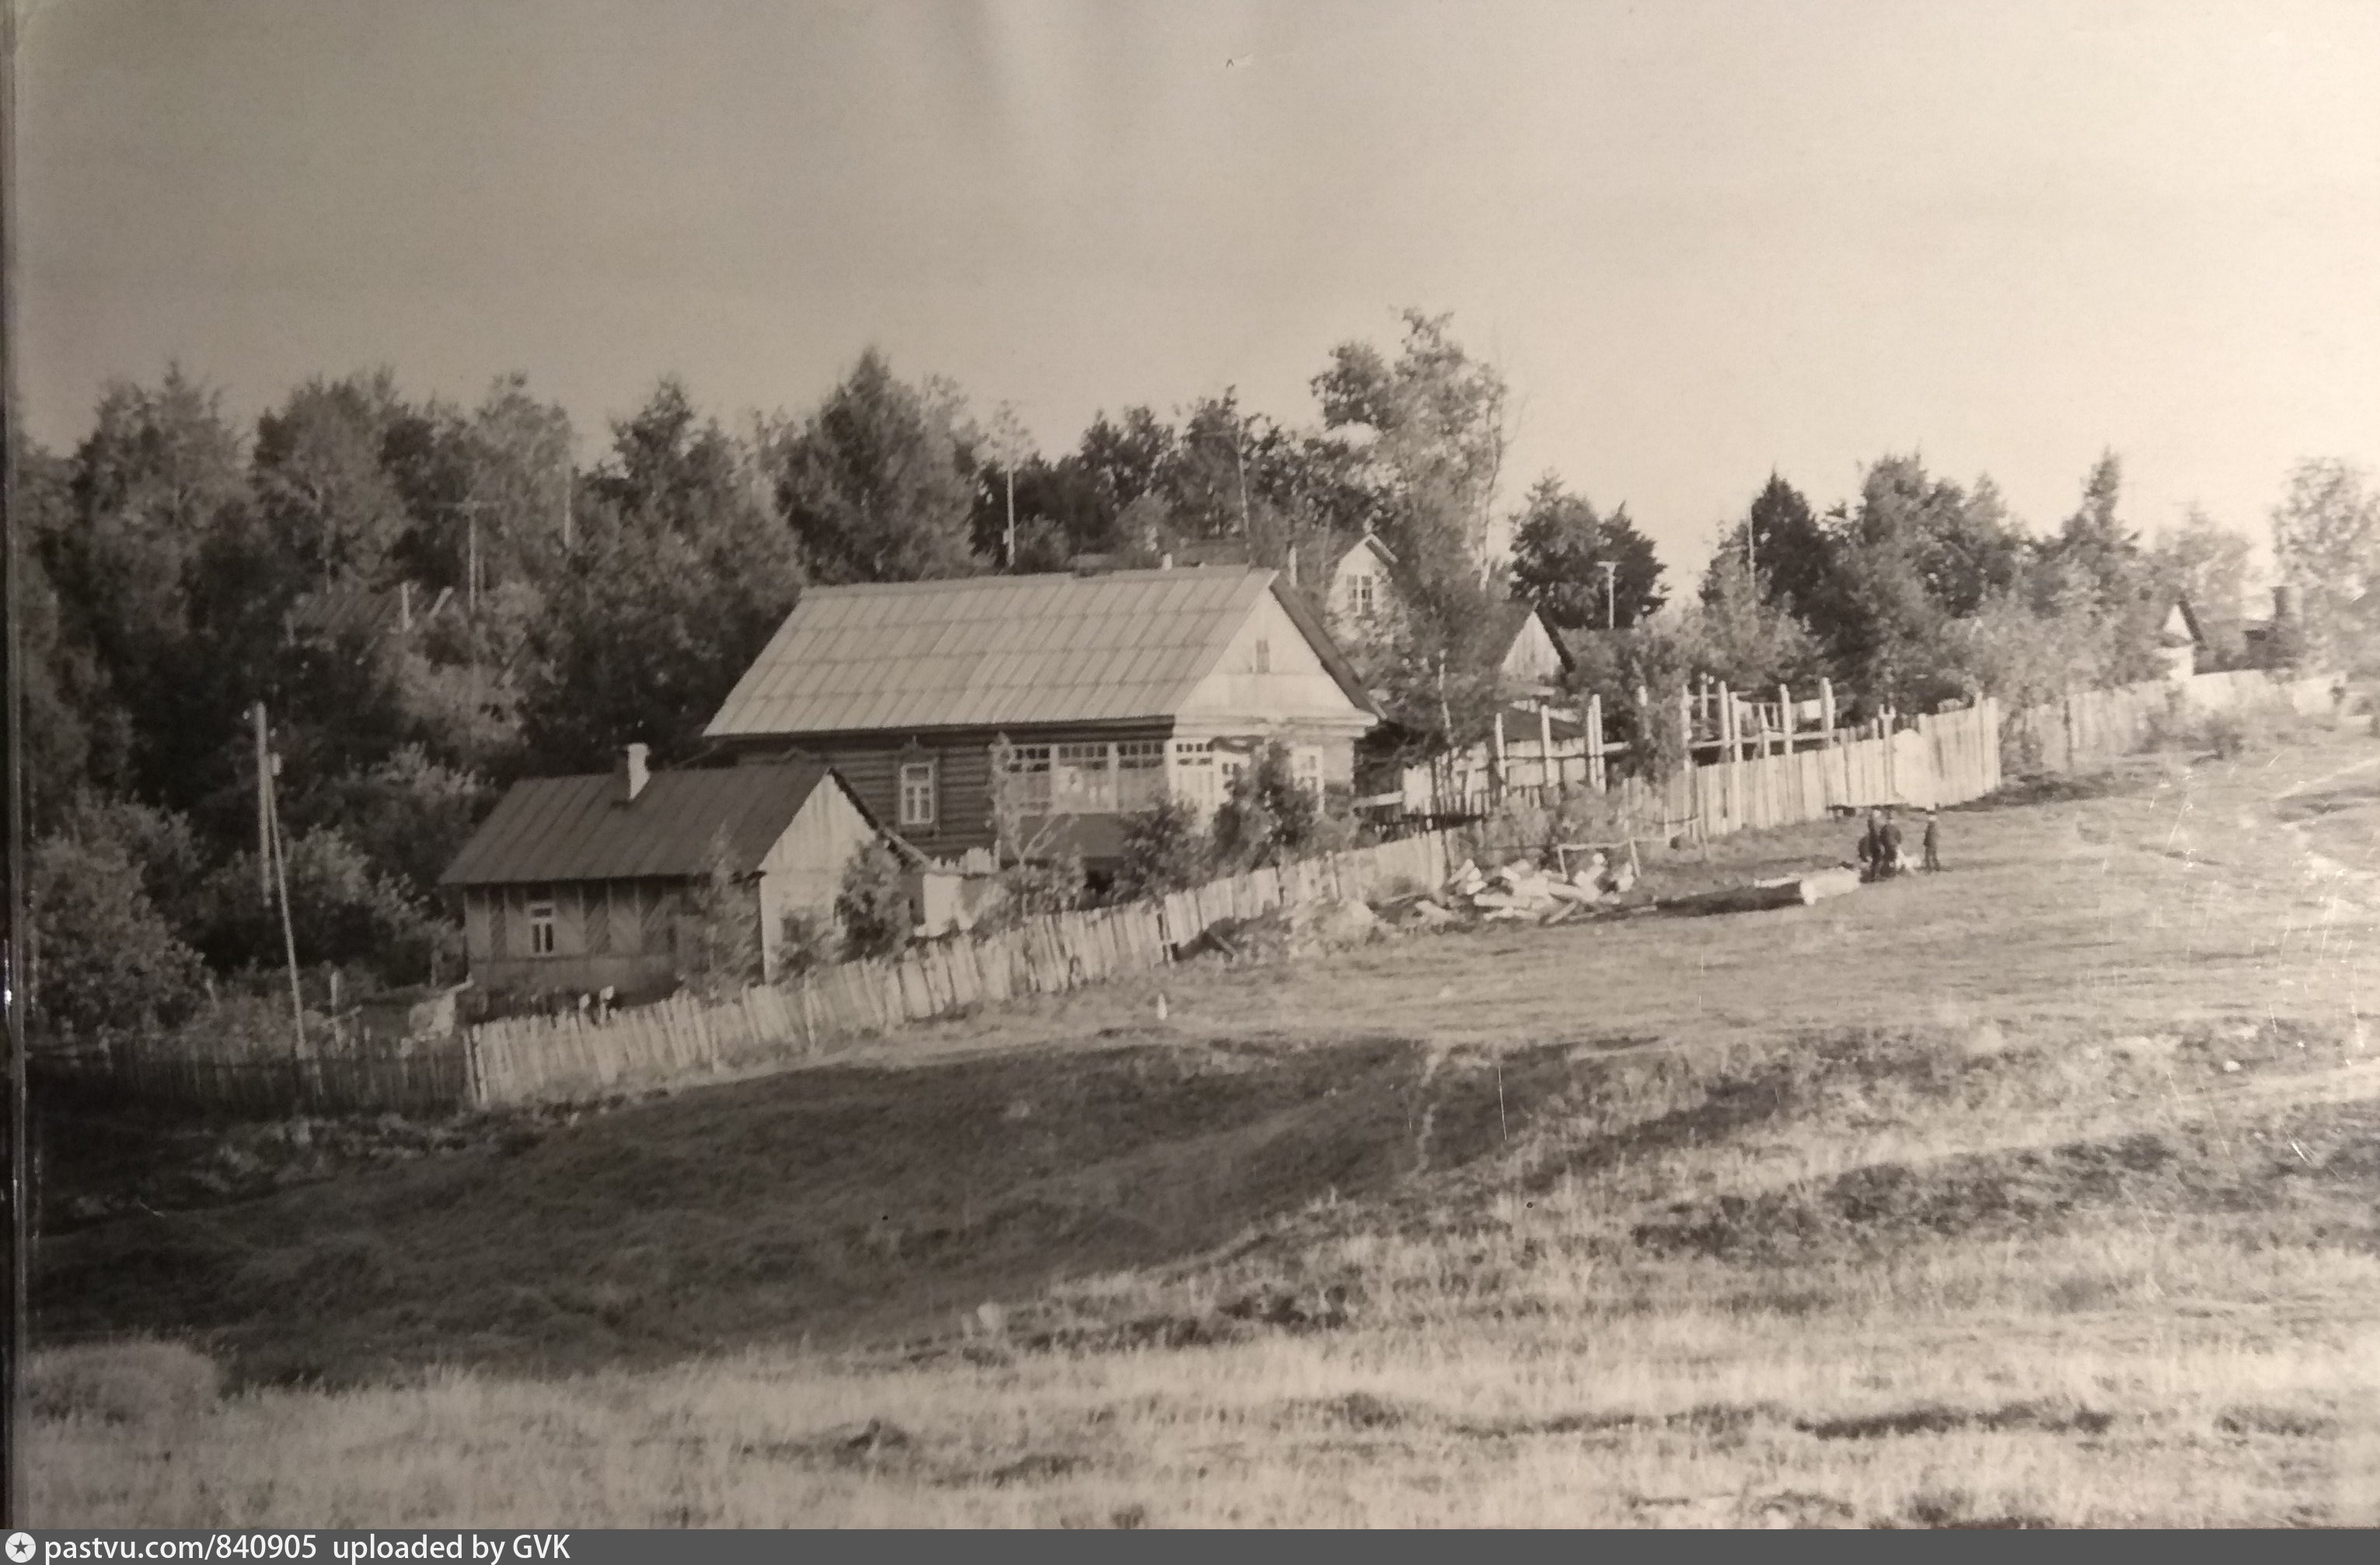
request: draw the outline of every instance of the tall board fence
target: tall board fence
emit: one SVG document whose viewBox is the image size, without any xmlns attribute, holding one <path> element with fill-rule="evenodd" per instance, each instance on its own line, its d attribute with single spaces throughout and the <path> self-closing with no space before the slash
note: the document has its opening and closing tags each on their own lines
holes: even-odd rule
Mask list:
<svg viewBox="0 0 2380 1565">
<path fill-rule="evenodd" d="M 2109 760 L 2142 748 L 2159 722 L 2184 717 L 2270 710 L 2313 717 L 2331 710 L 2335 680 L 2327 674 L 2284 680 L 2261 670 L 2201 673 L 2185 680 L 2156 681 L 2110 688 L 2070 692 L 2061 700 L 2013 710 L 2002 725 L 1999 746 L 2010 770 L 2063 772 Z"/>
<path fill-rule="evenodd" d="M 1064 993 L 1130 972 L 1154 970 L 1218 922 L 1339 898 L 1364 899 L 1444 883 L 1450 872 L 1450 835 L 1431 832 L 1241 875 L 1155 900 L 1035 918 L 1004 932 L 921 943 L 896 958 L 840 963 L 783 987 L 759 986 L 717 1004 L 685 995 L 597 1020 L 573 1015 L 493 1021 L 445 1037 L 358 1045 L 306 1060 L 198 1059 L 164 1042 L 138 1041 L 57 1063 L 66 1073 L 188 1107 L 243 1113 L 433 1111 L 572 1101 L 808 1059 L 905 1025 L 1028 996 Z M 1950 807 L 1992 794 L 2007 770 L 2068 770 L 2137 749 L 2161 713 L 2283 708 L 2311 714 L 2328 709 L 2330 681 L 2242 673 L 2088 692 L 2004 714 L 1994 700 L 1919 718 L 1900 731 L 1797 751 L 1686 768 L 1656 785 L 1630 779 L 1603 794 L 1605 807 L 1643 835 L 1713 837 L 1823 819 L 1835 811 L 1885 802 Z"/>
</svg>

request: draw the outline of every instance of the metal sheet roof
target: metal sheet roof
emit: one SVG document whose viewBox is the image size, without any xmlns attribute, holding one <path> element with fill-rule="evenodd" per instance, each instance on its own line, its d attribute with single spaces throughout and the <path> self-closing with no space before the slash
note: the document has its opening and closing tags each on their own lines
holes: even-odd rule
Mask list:
<svg viewBox="0 0 2380 1565">
<path fill-rule="evenodd" d="M 1232 635 L 1274 585 L 1275 572 L 1245 568 L 1178 568 L 1081 576 L 995 576 L 808 589 L 705 730 L 708 738 L 1112 721 L 1172 716 L 1220 661 Z M 1319 624 L 1281 593 L 1294 618 L 1359 708 L 1372 705 Z"/>
<path fill-rule="evenodd" d="M 513 785 L 441 878 L 442 885 L 475 885 L 691 876 L 708 873 L 713 836 L 724 832 L 731 867 L 738 873 L 755 870 L 831 770 L 813 763 L 783 762 L 695 770 L 653 772 L 634 802 L 617 803 L 618 781 L 610 774 L 529 779 Z"/>
</svg>

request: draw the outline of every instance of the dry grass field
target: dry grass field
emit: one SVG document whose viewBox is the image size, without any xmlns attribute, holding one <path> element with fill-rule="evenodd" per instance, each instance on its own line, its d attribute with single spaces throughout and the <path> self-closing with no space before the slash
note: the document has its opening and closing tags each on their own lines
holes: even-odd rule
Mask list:
<svg viewBox="0 0 2380 1565">
<path fill-rule="evenodd" d="M 1344 1525 L 1918 1526 L 2380 1523 L 2380 741 L 2328 734 L 2228 761 L 2167 753 L 2098 780 L 1945 814 L 1947 869 L 1786 912 L 1409 937 L 1320 962 L 1198 967 L 935 1027 L 799 1072 L 718 1086 L 226 1204 L 108 1219 L 49 1240 L 39 1259 L 32 1520 L 47 1525 Z M 1661 873 L 1683 882 L 1844 858 L 1850 826 L 1733 842 Z"/>
</svg>

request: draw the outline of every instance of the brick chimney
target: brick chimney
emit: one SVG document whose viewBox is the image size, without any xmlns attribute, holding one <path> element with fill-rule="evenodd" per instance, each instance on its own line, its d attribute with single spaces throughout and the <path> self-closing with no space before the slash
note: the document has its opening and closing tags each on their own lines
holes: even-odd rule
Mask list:
<svg viewBox="0 0 2380 1565">
<path fill-rule="evenodd" d="M 648 746 L 642 743 L 631 743 L 622 749 L 615 770 L 615 802 L 623 804 L 633 802 L 643 791 L 649 780 Z"/>
</svg>

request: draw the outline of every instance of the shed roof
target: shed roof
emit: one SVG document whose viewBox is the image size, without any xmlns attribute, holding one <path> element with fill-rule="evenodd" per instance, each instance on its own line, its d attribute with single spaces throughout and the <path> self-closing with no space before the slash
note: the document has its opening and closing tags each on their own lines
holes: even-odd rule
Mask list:
<svg viewBox="0 0 2380 1565">
<path fill-rule="evenodd" d="M 723 832 L 731 869 L 739 874 L 755 871 L 821 782 L 844 786 L 830 769 L 811 763 L 775 762 L 709 770 L 654 772 L 633 802 L 618 801 L 618 780 L 611 773 L 524 780 L 512 786 L 440 879 L 443 886 L 690 877 L 708 873 L 712 842 Z"/>
<path fill-rule="evenodd" d="M 1377 710 L 1328 634 L 1270 569 L 1178 568 L 1079 575 L 995 576 L 808 589 L 706 728 L 707 738 L 1100 722 L 1170 717 L 1220 662 L 1234 633 L 1269 592 L 1281 603 L 1351 701 L 1366 713 Z"/>
</svg>

